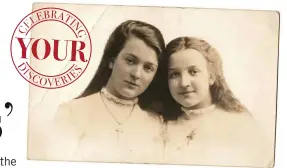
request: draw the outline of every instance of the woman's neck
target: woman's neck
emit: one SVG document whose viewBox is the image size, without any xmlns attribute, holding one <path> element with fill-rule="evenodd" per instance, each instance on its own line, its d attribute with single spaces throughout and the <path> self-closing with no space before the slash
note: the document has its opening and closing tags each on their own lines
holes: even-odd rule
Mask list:
<svg viewBox="0 0 287 168">
<path fill-rule="evenodd" d="M 127 99 L 129 100 L 121 98 L 120 97 L 113 94 L 112 93 L 114 92 L 111 92 L 107 89 L 109 88 L 103 87 L 101 90 L 101 94 L 103 94 L 107 100 L 108 99 L 110 101 L 115 103 L 115 104 L 127 106 L 136 104 L 138 102 L 138 98 L 137 97 L 133 99 Z"/>
<path fill-rule="evenodd" d="M 188 108 L 186 108 L 182 106 L 181 109 L 186 115 L 199 115 L 207 113 L 212 112 L 216 109 L 216 105 L 214 104 L 210 104 L 207 106 L 205 106 L 201 108 L 192 109 Z"/>
</svg>

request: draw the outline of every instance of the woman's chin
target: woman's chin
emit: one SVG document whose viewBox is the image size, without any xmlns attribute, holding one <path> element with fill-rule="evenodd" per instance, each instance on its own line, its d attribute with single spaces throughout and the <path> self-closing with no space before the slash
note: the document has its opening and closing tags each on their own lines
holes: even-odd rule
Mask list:
<svg viewBox="0 0 287 168">
<path fill-rule="evenodd" d="M 197 104 L 197 102 L 193 101 L 184 101 L 186 102 L 182 102 L 181 105 L 182 106 L 185 108 L 190 109 L 194 108 Z"/>
<path fill-rule="evenodd" d="M 121 93 L 124 98 L 127 99 L 134 99 L 134 98 L 138 97 L 139 94 L 136 92 L 132 90 L 124 89 Z"/>
</svg>

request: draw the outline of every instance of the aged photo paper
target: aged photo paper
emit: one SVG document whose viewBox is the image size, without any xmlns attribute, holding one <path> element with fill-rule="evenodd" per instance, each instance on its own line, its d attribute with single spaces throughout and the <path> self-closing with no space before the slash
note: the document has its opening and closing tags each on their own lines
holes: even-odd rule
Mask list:
<svg viewBox="0 0 287 168">
<path fill-rule="evenodd" d="M 29 113 L 27 158 L 31 160 L 136 163 L 195 165 L 258 167 L 273 167 L 275 160 L 275 149 L 278 53 L 279 35 L 279 12 L 272 11 L 161 7 L 79 4 L 33 3 L 33 11 L 46 8 L 44 12 L 36 14 L 29 22 L 49 17 L 54 19 L 36 24 L 31 30 L 31 38 L 37 39 L 42 38 L 49 40 L 50 49 L 43 39 L 36 44 L 31 42 L 32 48 L 38 52 L 29 49 L 30 66 L 39 73 L 45 74 L 47 78 L 36 77 L 32 79 L 44 85 L 58 82 L 63 87 L 55 88 L 43 88 L 30 84 L 29 89 Z M 48 77 L 70 71 L 66 77 L 52 78 L 49 82 Z M 73 47 L 72 40 L 76 40 L 75 34 L 81 42 L 75 43 L 75 55 L 69 53 Z M 80 29 L 85 28 L 90 35 L 82 36 Z M 81 71 L 81 76 L 71 83 L 69 81 Z M 56 39 L 59 40 L 57 57 L 55 53 Z M 60 13 L 60 8 L 73 14 Z M 41 59 L 47 55 L 47 49 L 51 55 L 46 59 Z"/>
</svg>

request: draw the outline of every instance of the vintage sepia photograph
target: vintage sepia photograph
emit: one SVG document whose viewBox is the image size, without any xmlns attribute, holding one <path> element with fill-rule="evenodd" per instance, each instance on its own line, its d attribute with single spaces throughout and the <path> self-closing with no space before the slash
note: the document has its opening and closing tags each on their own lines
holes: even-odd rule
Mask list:
<svg viewBox="0 0 287 168">
<path fill-rule="evenodd" d="M 33 39 L 47 39 L 42 41 L 38 40 L 33 43 L 29 65 L 34 68 L 30 76 L 37 85 L 29 85 L 29 114 L 27 158 L 31 160 L 121 163 L 138 163 L 179 165 L 253 167 L 272 168 L 275 163 L 275 150 L 279 29 L 279 13 L 275 11 L 162 7 L 81 4 L 33 3 L 34 16 L 25 22 L 37 23 L 30 32 Z M 47 50 L 53 55 L 48 57 Z"/>
</svg>

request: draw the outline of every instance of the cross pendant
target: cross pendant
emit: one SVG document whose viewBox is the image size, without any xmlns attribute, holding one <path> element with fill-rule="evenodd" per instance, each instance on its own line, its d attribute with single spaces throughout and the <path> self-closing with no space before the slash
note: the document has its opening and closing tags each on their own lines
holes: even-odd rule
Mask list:
<svg viewBox="0 0 287 168">
<path fill-rule="evenodd" d="M 123 133 L 123 131 L 119 129 L 115 129 L 115 130 L 117 134 L 117 140 L 119 140 L 119 137 L 120 133 Z"/>
</svg>

